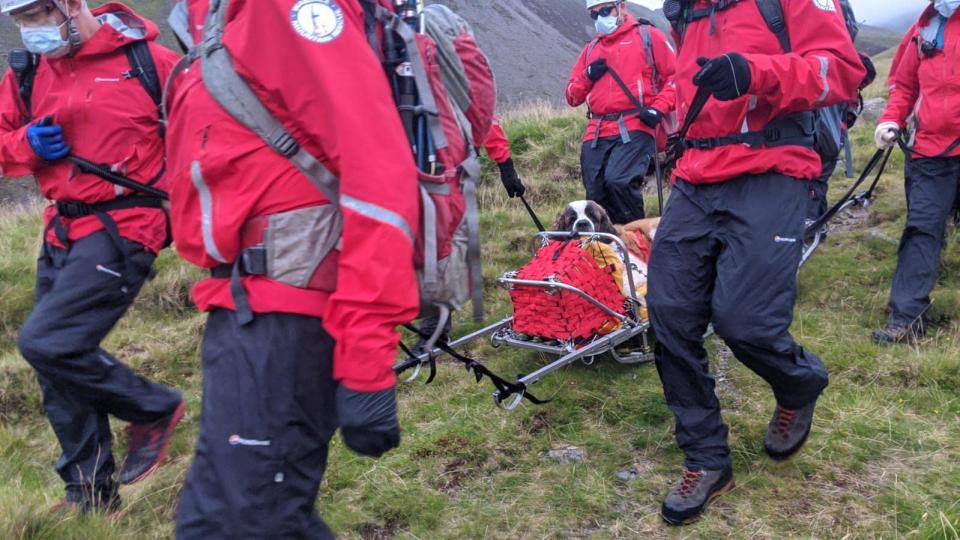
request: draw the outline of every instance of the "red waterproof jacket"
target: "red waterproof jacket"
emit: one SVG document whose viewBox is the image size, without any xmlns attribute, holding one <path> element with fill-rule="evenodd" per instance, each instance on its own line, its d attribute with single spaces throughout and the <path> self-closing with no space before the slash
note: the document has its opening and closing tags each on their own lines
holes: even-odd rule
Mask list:
<svg viewBox="0 0 960 540">
<path fill-rule="evenodd" d="M 340 179 L 341 201 L 347 197 L 396 214 L 416 233 L 419 222 L 419 199 L 416 170 L 382 67 L 372 52 L 363 31 L 363 13 L 356 0 L 327 0 L 326 23 L 310 31 L 294 24 L 304 18 L 293 16 L 297 0 L 230 0 L 223 42 L 233 57 L 236 70 L 289 132 Z M 256 218 L 327 203 L 320 191 L 287 160 L 221 109 L 205 88 L 198 63 L 176 79 L 169 104 L 168 152 L 172 186 L 173 237 L 180 256 L 205 269 L 235 260 L 244 245 L 243 226 Z M 399 338 L 396 326 L 414 319 L 419 309 L 418 285 L 413 265 L 413 240 L 397 226 L 343 206 L 344 221 L 335 292 L 293 287 L 259 275 L 241 278 L 254 313 L 281 312 L 318 317 L 336 341 L 334 377 L 352 389 L 362 391 L 383 390 L 394 383 L 393 365 Z M 193 298 L 201 310 L 236 308 L 227 279 L 208 279 L 193 288 Z M 205 13 L 206 0 L 189 0 L 190 14 Z"/>
<path fill-rule="evenodd" d="M 132 69 L 123 46 L 137 40 L 148 40 L 161 83 L 165 80 L 178 58 L 176 54 L 154 42 L 158 35 L 157 27 L 124 5 L 111 3 L 93 10 L 104 24 L 74 55 L 58 58 L 43 57 L 37 69 L 32 96 L 33 122 L 49 115 L 63 127 L 65 138 L 73 153 L 96 163 L 106 164 L 133 179 L 145 183 L 155 179 L 157 188 L 166 189 L 168 183 L 161 173 L 164 166 L 164 143 L 160 136 L 159 110 L 137 78 L 123 76 Z M 90 174 L 81 173 L 70 162 L 45 163 L 36 156 L 26 138 L 27 126 L 22 125 L 25 111 L 13 73 L 9 69 L 0 86 L 0 175 L 11 177 L 35 175 L 42 195 L 49 200 L 91 203 L 108 201 L 131 193 Z M 117 224 L 121 236 L 144 245 L 149 251 L 158 252 L 166 240 L 167 221 L 161 209 L 134 208 L 108 212 Z M 74 219 L 61 218 L 73 241 L 104 229 L 99 218 L 93 215 Z M 57 211 L 51 204 L 43 213 L 48 224 Z M 51 244 L 63 247 L 51 228 L 46 239 Z"/>
<path fill-rule="evenodd" d="M 510 144 L 502 128 L 499 118 L 494 117 L 493 123 L 484 145 L 489 157 L 496 163 L 501 164 L 505 162 L 511 158 L 511 151 Z"/>
<path fill-rule="evenodd" d="M 906 33 L 900 43 L 893 58 L 888 76 L 888 85 L 891 91 L 896 84 L 896 75 L 900 64 L 904 56 L 912 46 L 915 50 L 917 45 L 914 39 L 918 30 L 918 25 L 915 23 Z"/>
<path fill-rule="evenodd" d="M 749 61 L 752 79 L 749 94 L 735 100 L 723 102 L 711 98 L 690 129 L 688 138 L 722 137 L 745 131 L 759 131 L 775 118 L 857 99 L 857 89 L 866 73 L 847 31 L 839 8 L 834 0 L 781 0 L 793 51 L 785 54 L 775 34 L 769 29 L 754 2 L 739 2 L 726 9 L 717 11 L 714 24 L 709 16 L 689 24 L 682 40 L 675 32 L 675 42 L 680 43 L 676 81 L 679 103 L 678 116 L 684 118 L 697 91 L 692 79 L 700 68 L 696 60 L 701 57 L 713 58 L 728 52 L 739 52 Z M 773 171 L 800 179 L 812 179 L 821 175 L 821 159 L 813 149 L 797 146 L 784 146 L 769 148 L 751 148 L 744 145 L 731 145 L 706 150 L 688 149 L 678 163 L 673 176 L 694 183 L 717 183 L 747 174 L 761 174 Z M 709 8 L 711 0 L 696 0 L 695 9 Z"/>
<path fill-rule="evenodd" d="M 640 30 L 640 24 L 633 16 L 626 14 L 624 23 L 612 34 L 598 37 L 586 45 L 571 71 L 565 96 L 569 106 L 576 107 L 586 102 L 592 115 L 616 114 L 636 110 L 635 106 L 611 76 L 607 74 L 594 84 L 586 75 L 588 65 L 601 58 L 606 59 L 607 65 L 614 69 L 644 106 L 654 108 L 665 116 L 675 109 L 676 93 L 673 81 L 676 66 L 676 56 L 673 48 L 663 33 L 652 25 L 647 25 L 652 43 L 652 54 L 657 73 L 657 79 L 654 84 L 653 75 L 654 71 L 648 63 L 648 56 Z M 612 137 L 620 134 L 617 121 L 592 118 L 584 136 L 584 141 L 593 140 L 599 123 L 599 137 Z M 628 131 L 640 131 L 654 136 L 654 130 L 645 125 L 635 114 L 624 115 Z M 653 92 L 654 87 L 658 88 L 658 93 Z"/>
<path fill-rule="evenodd" d="M 890 100 L 879 122 L 895 122 L 902 128 L 906 127 L 906 120 L 912 113 L 916 120 L 916 132 L 913 150 L 922 155 L 939 156 L 960 138 L 960 89 L 957 68 L 960 63 L 960 13 L 956 13 L 946 22 L 943 50 L 939 50 L 928 58 L 919 49 L 920 29 L 927 25 L 936 12 L 931 5 L 921 16 L 908 35 L 908 42 L 890 80 Z M 955 147 L 945 157 L 960 156 L 960 147 Z"/>
</svg>

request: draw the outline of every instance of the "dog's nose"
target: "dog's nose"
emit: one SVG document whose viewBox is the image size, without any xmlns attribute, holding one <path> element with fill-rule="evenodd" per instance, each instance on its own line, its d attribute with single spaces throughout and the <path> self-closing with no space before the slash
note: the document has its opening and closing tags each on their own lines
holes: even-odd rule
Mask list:
<svg viewBox="0 0 960 540">
<path fill-rule="evenodd" d="M 591 221 L 584 219 L 580 219 L 575 222 L 573 228 L 574 232 L 580 233 L 587 232 L 593 232 L 595 229 L 593 224 Z"/>
</svg>

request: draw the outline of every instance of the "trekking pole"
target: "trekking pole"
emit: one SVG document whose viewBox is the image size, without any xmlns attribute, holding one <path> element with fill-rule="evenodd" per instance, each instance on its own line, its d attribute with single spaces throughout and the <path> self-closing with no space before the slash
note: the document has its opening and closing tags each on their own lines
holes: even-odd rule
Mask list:
<svg viewBox="0 0 960 540">
<path fill-rule="evenodd" d="M 73 155 L 68 155 L 65 159 L 77 165 L 80 170 L 86 173 L 95 175 L 108 182 L 143 194 L 165 200 L 169 200 L 169 196 L 167 192 L 148 185 L 117 174 L 102 166 L 80 157 Z"/>
<path fill-rule="evenodd" d="M 627 85 L 615 70 L 611 67 L 607 65 L 607 71 L 635 107 L 636 107 L 638 115 L 645 108 L 638 97 L 634 95 Z M 653 156 L 655 164 L 658 198 L 659 212 L 662 217 L 663 211 L 663 179 L 662 170 L 656 145 L 656 135 L 654 132 L 654 152 Z"/>
</svg>

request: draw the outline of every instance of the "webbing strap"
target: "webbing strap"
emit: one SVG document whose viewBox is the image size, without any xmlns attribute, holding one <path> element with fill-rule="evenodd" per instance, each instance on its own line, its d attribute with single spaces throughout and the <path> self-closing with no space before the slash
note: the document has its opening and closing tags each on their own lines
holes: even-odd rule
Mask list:
<svg viewBox="0 0 960 540">
<path fill-rule="evenodd" d="M 729 145 L 743 144 L 753 147 L 775 147 L 791 145 L 803 146 L 812 148 L 815 142 L 816 120 L 813 113 L 806 112 L 794 114 L 787 117 L 775 119 L 765 126 L 763 130 L 717 137 L 690 139 L 684 139 L 680 141 L 684 148 L 706 150 Z"/>
<path fill-rule="evenodd" d="M 211 10 L 204 27 L 204 39 L 200 46 L 203 59 L 201 66 L 204 84 L 211 95 L 231 116 L 257 134 L 274 150 L 285 157 L 317 187 L 333 205 L 339 205 L 339 188 L 337 178 L 315 157 L 305 150 L 263 104 L 250 87 L 235 70 L 232 58 L 222 41 L 229 0 L 211 1 Z"/>
<path fill-rule="evenodd" d="M 482 264 L 479 214 L 476 185 L 480 175 L 480 166 L 475 153 L 471 146 L 471 156 L 459 166 L 462 174 L 461 185 L 464 198 L 468 240 L 467 260 L 470 277 L 471 291 L 474 318 L 476 322 L 482 322 L 484 314 Z"/>
<path fill-rule="evenodd" d="M 426 289 L 431 290 L 438 285 L 438 256 L 437 233 L 437 216 L 436 207 L 428 191 L 421 186 L 420 190 L 423 209 L 423 235 L 424 239 L 423 282 Z"/>
<path fill-rule="evenodd" d="M 647 25 L 640 24 L 639 28 L 644 47 L 647 63 L 651 70 L 652 74 L 652 84 L 651 89 L 654 95 L 659 93 L 658 85 L 657 81 L 659 76 L 653 49 L 652 39 Z"/>
</svg>

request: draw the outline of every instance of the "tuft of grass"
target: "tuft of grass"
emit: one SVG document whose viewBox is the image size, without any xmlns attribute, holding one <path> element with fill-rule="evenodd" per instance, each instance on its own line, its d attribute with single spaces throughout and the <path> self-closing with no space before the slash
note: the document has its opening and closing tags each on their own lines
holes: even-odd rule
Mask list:
<svg viewBox="0 0 960 540">
<path fill-rule="evenodd" d="M 317 508 L 343 538 L 781 538 L 958 538 L 960 509 L 960 322 L 954 315 L 960 305 L 960 258 L 954 237 L 945 251 L 942 276 L 933 300 L 941 324 L 917 347 L 880 348 L 869 341 L 869 332 L 884 321 L 887 296 L 905 213 L 902 191 L 902 157 L 892 159 L 868 215 L 836 231 L 799 275 L 800 291 L 793 331 L 801 343 L 822 356 L 832 372 L 831 384 L 821 400 L 811 441 L 800 455 L 787 463 L 773 463 L 763 453 L 762 438 L 774 401 L 768 387 L 715 340 L 710 341 L 719 396 L 730 431 L 738 488 L 717 501 L 701 522 L 679 530 L 664 527 L 656 513 L 683 460 L 673 439 L 673 418 L 664 404 L 658 376 L 653 366 L 621 366 L 603 358 L 591 365 L 573 365 L 538 383 L 532 391 L 554 401 L 542 407 L 524 405 L 512 414 L 494 409 L 488 384 L 479 385 L 454 362 L 442 360 L 435 383 L 399 386 L 403 447 L 376 461 L 352 455 L 335 437 Z M 188 294 L 191 283 L 203 274 L 182 264 L 169 250 L 157 261 L 158 274 L 104 344 L 140 372 L 184 390 L 189 409 L 174 438 L 169 464 L 142 483 L 123 489 L 124 515 L 115 525 L 97 516 L 85 518 L 51 516 L 46 510 L 63 492 L 52 466 L 59 455 L 56 438 L 46 423 L 33 373 L 15 350 L 15 332 L 30 310 L 34 266 L 40 229 L 39 205 L 0 213 L 0 478 L 0 539 L 170 538 L 179 489 L 190 461 L 199 420 L 201 383 L 198 347 L 205 317 L 193 311 Z M 542 106 L 506 113 L 503 124 L 514 145 L 517 165 L 541 219 L 548 223 L 568 200 L 583 198 L 577 168 L 584 119 L 579 113 Z M 485 163 L 486 184 L 480 187 L 488 322 L 511 313 L 508 295 L 494 286 L 495 277 L 528 261 L 534 228 L 521 205 L 503 195 L 493 164 Z M 545 357 L 477 342 L 466 351 L 506 377 L 528 372 L 544 364 Z M 862 167 L 872 152 L 872 128 L 864 125 L 853 132 L 856 163 Z M 546 458 L 548 450 L 569 444 L 586 450 L 582 463 L 559 463 Z M 830 195 L 836 199 L 851 183 L 837 174 Z M 616 479 L 617 471 L 634 468 L 639 476 L 628 484 Z M 460 314 L 455 334 L 480 327 Z"/>
</svg>

